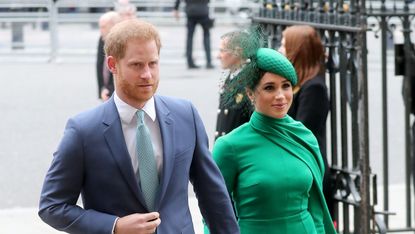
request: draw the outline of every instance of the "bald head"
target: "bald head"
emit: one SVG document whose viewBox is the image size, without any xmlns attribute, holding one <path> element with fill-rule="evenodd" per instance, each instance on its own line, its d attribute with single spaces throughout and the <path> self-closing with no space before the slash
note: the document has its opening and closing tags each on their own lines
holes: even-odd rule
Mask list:
<svg viewBox="0 0 415 234">
<path fill-rule="evenodd" d="M 110 30 L 113 26 L 121 21 L 121 17 L 120 17 L 119 13 L 118 13 L 114 11 L 110 11 L 105 13 L 100 17 L 99 22 L 99 26 L 101 35 L 104 40 L 106 36 L 108 34 Z"/>
<path fill-rule="evenodd" d="M 136 9 L 135 5 L 131 4 L 127 1 L 119 1 L 119 3 L 115 5 L 115 9 L 120 15 L 123 21 L 124 20 L 132 19 L 136 18 Z"/>
</svg>

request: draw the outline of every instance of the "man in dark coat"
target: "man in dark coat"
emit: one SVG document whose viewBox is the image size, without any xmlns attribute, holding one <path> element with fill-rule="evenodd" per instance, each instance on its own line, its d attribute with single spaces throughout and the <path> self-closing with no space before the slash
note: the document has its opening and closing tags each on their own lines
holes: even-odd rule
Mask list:
<svg viewBox="0 0 415 234">
<path fill-rule="evenodd" d="M 213 25 L 212 21 L 209 17 L 209 8 L 208 6 L 209 0 L 185 0 L 186 4 L 185 8 L 185 12 L 187 17 L 187 29 L 186 48 L 186 52 L 187 64 L 189 69 L 195 69 L 200 67 L 194 63 L 192 54 L 193 48 L 193 38 L 196 25 L 199 24 L 202 26 L 203 32 L 203 43 L 205 51 L 206 57 L 206 68 L 210 69 L 214 67 L 211 62 L 210 31 L 210 29 Z M 176 0 L 174 7 L 174 14 L 177 20 L 179 19 L 179 13 L 178 11 L 181 0 Z"/>
<path fill-rule="evenodd" d="M 98 87 L 98 98 L 103 100 L 103 101 L 107 100 L 111 96 L 114 91 L 114 83 L 112 73 L 108 69 L 105 64 L 105 60 L 104 43 L 105 37 L 109 32 L 112 27 L 117 23 L 121 21 L 121 17 L 118 13 L 113 11 L 109 11 L 102 15 L 99 20 L 100 36 L 98 44 L 97 53 L 96 68 Z"/>
</svg>

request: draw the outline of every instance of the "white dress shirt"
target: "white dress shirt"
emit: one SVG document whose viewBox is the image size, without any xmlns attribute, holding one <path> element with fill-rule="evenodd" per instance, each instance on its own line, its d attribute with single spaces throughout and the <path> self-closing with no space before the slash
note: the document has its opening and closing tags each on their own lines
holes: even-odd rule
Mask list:
<svg viewBox="0 0 415 234">
<path fill-rule="evenodd" d="M 116 92 L 114 92 L 114 101 L 120 117 L 121 121 L 122 129 L 126 145 L 131 158 L 133 168 L 135 173 L 137 174 L 138 166 L 138 158 L 136 148 L 137 115 L 136 115 L 137 109 L 129 105 L 119 98 Z M 160 178 L 160 173 L 162 168 L 163 156 L 163 151 L 160 128 L 157 119 L 154 100 L 154 97 L 153 97 L 147 101 L 142 109 L 145 113 L 144 117 L 144 121 L 150 133 L 154 152 L 156 160 L 158 173 Z"/>
</svg>

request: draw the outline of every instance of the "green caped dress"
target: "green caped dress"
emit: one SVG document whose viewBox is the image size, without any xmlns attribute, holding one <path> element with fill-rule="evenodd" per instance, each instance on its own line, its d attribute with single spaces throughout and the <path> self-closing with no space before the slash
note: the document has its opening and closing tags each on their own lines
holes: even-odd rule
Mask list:
<svg viewBox="0 0 415 234">
<path fill-rule="evenodd" d="M 230 133 L 218 139 L 214 145 L 213 156 L 223 175 L 229 192 L 233 200 L 242 234 L 332 234 L 336 233 L 326 205 L 322 191 L 322 180 L 324 172 L 324 167 L 316 139 L 312 133 L 299 122 L 294 120 L 288 115 L 280 119 L 271 118 L 254 111 L 249 122 L 241 126 Z"/>
</svg>

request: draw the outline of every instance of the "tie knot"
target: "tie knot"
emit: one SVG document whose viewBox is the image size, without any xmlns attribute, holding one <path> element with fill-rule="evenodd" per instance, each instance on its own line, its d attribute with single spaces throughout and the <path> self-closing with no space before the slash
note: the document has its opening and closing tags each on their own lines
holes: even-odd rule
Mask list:
<svg viewBox="0 0 415 234">
<path fill-rule="evenodd" d="M 140 125 L 144 124 L 144 111 L 140 109 L 139 110 L 138 109 L 136 113 L 137 117 L 137 123 Z"/>
</svg>

